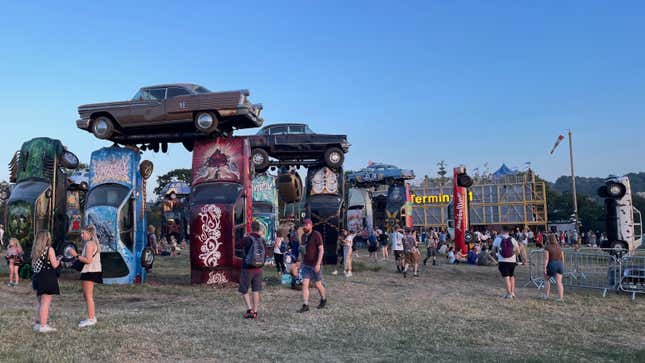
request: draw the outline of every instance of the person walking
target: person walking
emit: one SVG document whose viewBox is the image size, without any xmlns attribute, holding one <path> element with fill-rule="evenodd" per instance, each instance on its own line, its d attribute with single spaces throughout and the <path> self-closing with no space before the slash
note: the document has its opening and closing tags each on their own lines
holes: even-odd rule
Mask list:
<svg viewBox="0 0 645 363">
<path fill-rule="evenodd" d="M 71 255 L 77 258 L 80 262 L 84 264 L 80 277 L 83 293 L 87 308 L 87 319 L 83 320 L 78 324 L 79 328 L 83 328 L 95 325 L 97 322 L 95 311 L 94 288 L 94 283 L 102 284 L 103 280 L 101 260 L 101 250 L 97 235 L 96 228 L 91 224 L 82 229 L 81 238 L 85 243 L 82 254 L 78 255 L 72 248 Z"/>
<path fill-rule="evenodd" d="M 403 269 L 403 275 L 406 279 L 408 270 L 411 266 L 413 269 L 414 277 L 418 277 L 419 254 L 417 247 L 417 242 L 414 234 L 408 231 L 403 239 L 403 243 L 405 258 Z"/>
<path fill-rule="evenodd" d="M 427 248 L 427 255 L 423 262 L 424 266 L 426 265 L 427 261 L 431 256 L 432 258 L 432 266 L 436 265 L 436 257 L 438 245 L 438 235 L 435 230 L 431 228 L 429 235 L 428 243 Z"/>
<path fill-rule="evenodd" d="M 240 277 L 239 291 L 242 295 L 245 304 L 247 308 L 244 318 L 249 319 L 257 319 L 260 300 L 260 292 L 262 291 L 263 267 L 266 256 L 265 249 L 266 241 L 261 237 L 262 231 L 262 225 L 257 221 L 251 222 L 251 233 L 243 238 L 241 242 L 244 254 Z M 251 299 L 249 293 L 249 288 L 251 288 L 253 295 L 253 301 L 251 304 Z"/>
<path fill-rule="evenodd" d="M 403 269 L 404 250 L 403 241 L 404 236 L 401 229 L 397 229 L 392 233 L 390 238 L 392 242 L 392 249 L 395 257 L 395 261 L 397 269 L 397 272 L 402 273 Z"/>
<path fill-rule="evenodd" d="M 381 249 L 382 255 L 382 259 L 386 261 L 388 257 L 389 259 L 389 254 L 388 245 L 389 243 L 388 238 L 389 240 L 387 233 L 385 233 L 381 230 L 379 228 L 379 238 L 378 238 Z"/>
<path fill-rule="evenodd" d="M 309 311 L 309 289 L 310 281 L 313 281 L 315 286 L 319 293 L 320 297 L 320 302 L 317 308 L 324 309 L 327 303 L 326 290 L 322 283 L 322 262 L 324 253 L 324 249 L 322 235 L 317 231 L 313 231 L 313 222 L 309 219 L 304 219 L 303 232 L 301 243 L 301 247 L 304 251 L 303 256 L 303 262 L 301 270 L 301 274 L 303 279 L 303 306 L 297 311 L 303 313 Z"/>
<path fill-rule="evenodd" d="M 291 282 L 291 288 L 295 290 L 298 288 L 300 265 L 300 246 L 297 234 L 293 229 L 289 236 L 289 248 L 288 252 L 291 260 L 291 273 L 292 277 Z"/>
<path fill-rule="evenodd" d="M 377 261 L 378 241 L 378 232 L 375 228 L 369 232 L 368 239 L 368 247 L 369 257 L 375 262 Z"/>
<path fill-rule="evenodd" d="M 279 229 L 276 233 L 276 238 L 273 250 L 274 260 L 276 268 L 278 275 L 283 275 L 286 271 L 284 260 L 284 254 L 286 243 L 283 237 L 283 231 Z"/>
<path fill-rule="evenodd" d="M 59 261 L 56 257 L 54 249 L 51 246 L 51 234 L 47 231 L 42 230 L 37 233 L 31 255 L 33 275 L 32 280 L 32 286 L 36 293 L 37 298 L 36 307 L 36 319 L 32 330 L 42 333 L 47 333 L 57 331 L 48 325 L 49 310 L 53 295 L 60 295 L 57 273 L 56 270 L 59 266 Z"/>
<path fill-rule="evenodd" d="M 9 281 L 8 286 L 15 287 L 19 285 L 19 269 L 22 264 L 23 260 L 23 251 L 20 244 L 19 240 L 15 238 L 11 238 L 7 247 L 5 258 L 9 267 Z"/>
<path fill-rule="evenodd" d="M 517 240 L 510 236 L 508 228 L 504 227 L 502 230 L 502 234 L 497 237 L 493 243 L 494 252 L 496 252 L 498 256 L 498 268 L 505 284 L 506 292 L 503 299 L 510 299 L 515 298 L 515 280 L 514 273 L 517 262 L 517 255 L 519 251 L 519 248 Z"/>
<path fill-rule="evenodd" d="M 151 249 L 155 255 L 158 255 L 159 253 L 158 243 L 156 233 L 156 229 L 153 225 L 149 225 L 148 227 L 147 240 L 147 247 Z"/>
<path fill-rule="evenodd" d="M 354 233 L 348 233 L 345 230 L 346 234 L 343 243 L 343 251 L 344 273 L 345 277 L 352 277 L 352 263 L 353 259 L 352 254 L 353 256 L 354 239 L 357 235 Z"/>
<path fill-rule="evenodd" d="M 547 300 L 550 294 L 551 278 L 555 278 L 557 286 L 559 298 L 558 301 L 562 302 L 564 298 L 564 288 L 562 282 L 563 272 L 564 268 L 563 264 L 564 258 L 564 253 L 559 245 L 555 235 L 550 235 L 544 252 L 545 254 L 545 264 L 544 269 L 545 279 L 545 290 L 544 299 Z"/>
<path fill-rule="evenodd" d="M 342 267 L 343 267 L 344 270 L 344 242 L 349 232 L 345 229 L 341 229 L 337 240 L 337 262 L 334 267 L 334 272 L 333 270 L 332 275 L 337 275 L 338 273 L 338 269 Z"/>
</svg>

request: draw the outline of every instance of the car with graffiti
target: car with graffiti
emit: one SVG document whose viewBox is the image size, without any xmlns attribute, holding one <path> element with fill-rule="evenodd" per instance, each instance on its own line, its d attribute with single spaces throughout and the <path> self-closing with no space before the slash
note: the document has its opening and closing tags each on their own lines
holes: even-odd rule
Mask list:
<svg viewBox="0 0 645 363">
<path fill-rule="evenodd" d="M 174 179 L 167 184 L 161 191 L 162 198 L 161 205 L 162 212 L 161 219 L 161 236 L 166 238 L 168 242 L 175 239 L 178 243 L 185 239 L 189 238 L 189 206 L 190 184 L 181 180 Z"/>
<path fill-rule="evenodd" d="M 132 144 L 153 141 L 165 140 L 169 142 L 179 142 L 191 140 L 197 135 L 225 134 L 230 135 L 234 129 L 254 128 L 262 125 L 263 119 L 259 116 L 263 105 L 251 103 L 248 98 L 250 94 L 248 90 L 241 90 L 221 92 L 213 92 L 199 85 L 186 83 L 179 83 L 142 87 L 130 101 L 89 104 L 79 106 L 78 111 L 80 118 L 76 123 L 78 128 L 88 131 L 98 138 Z"/>
<path fill-rule="evenodd" d="M 347 230 L 353 233 L 359 233 L 365 231 L 363 230 L 370 231 L 374 228 L 372 199 L 369 191 L 365 189 L 352 188 L 349 190 L 348 201 L 349 201 L 347 211 Z"/>
<path fill-rule="evenodd" d="M 339 169 L 343 164 L 345 155 L 349 150 L 350 145 L 346 135 L 340 135 L 318 134 L 314 132 L 306 124 L 286 123 L 284 124 L 275 124 L 263 127 L 255 136 L 250 137 L 251 149 L 251 163 L 257 172 L 263 172 L 273 165 L 279 166 L 292 165 L 314 165 L 321 162 L 331 169 Z M 280 160 L 272 163 L 271 158 Z"/>
<path fill-rule="evenodd" d="M 314 229 L 321 233 L 323 237 L 325 254 L 324 253 L 324 264 L 335 264 L 337 261 L 337 242 L 340 230 L 343 226 L 344 222 L 342 217 L 344 208 L 344 194 L 345 180 L 342 168 L 336 171 L 325 166 L 309 167 L 306 180 L 307 191 L 306 208 L 306 214 L 311 218 L 314 225 Z"/>
<path fill-rule="evenodd" d="M 23 143 L 21 149 L 15 153 L 10 163 L 10 182 L 15 184 L 6 203 L 7 209 L 6 217 L 7 235 L 20 241 L 26 256 L 30 254 L 35 234 L 40 230 L 47 230 L 52 232 L 52 244 L 57 253 L 61 253 L 70 221 L 67 214 L 67 195 L 68 183 L 67 176 L 70 170 L 75 169 L 79 163 L 78 158 L 72 153 L 68 151 L 61 141 L 44 137 L 38 137 Z M 30 271 L 28 262 L 23 268 Z"/>
<path fill-rule="evenodd" d="M 264 232 L 263 237 L 267 243 L 267 246 L 272 246 L 275 244 L 278 221 L 278 194 L 276 184 L 276 176 L 265 174 L 259 174 L 254 177 L 252 181 L 253 220 L 259 222 L 263 228 Z M 271 252 L 273 249 L 267 249 L 267 252 Z M 271 253 L 267 253 L 270 258 Z"/>
<path fill-rule="evenodd" d="M 190 199 L 190 221 L 191 239 L 190 248 L 191 270 L 191 283 L 196 284 L 223 285 L 232 282 L 238 282 L 243 257 L 243 249 L 240 243 L 246 234 L 250 233 L 250 227 L 252 219 L 252 186 L 249 165 L 250 148 L 248 139 L 241 137 L 232 137 L 195 141 L 192 164 L 193 175 Z"/>
<path fill-rule="evenodd" d="M 625 252 L 633 253 L 641 246 L 643 238 L 642 218 L 641 213 L 633 204 L 631 186 L 630 181 L 628 176 L 610 176 L 598 190 L 598 196 L 604 199 L 605 219 L 605 225 L 607 233 L 607 239 L 600 242 L 600 247 L 624 253 Z"/>
<path fill-rule="evenodd" d="M 89 190 L 86 200 L 84 221 L 85 225 L 95 225 L 100 245 L 104 284 L 132 284 L 145 283 L 147 272 L 154 260 L 150 250 L 146 248 L 147 241 L 145 207 L 145 183 L 152 173 L 152 163 L 148 161 L 141 161 L 141 155 L 139 150 L 129 147 L 111 146 L 94 151 L 91 155 L 89 175 Z"/>
<path fill-rule="evenodd" d="M 395 166 L 381 163 L 373 163 L 371 161 L 367 167 L 358 171 L 348 173 L 347 180 L 351 186 L 364 185 L 375 185 L 383 183 L 389 185 L 393 184 L 397 181 L 414 179 L 415 175 L 412 170 L 402 169 Z"/>
<path fill-rule="evenodd" d="M 80 246 L 81 238 L 80 236 L 84 211 L 86 195 L 89 187 L 89 169 L 83 169 L 81 170 L 77 170 L 70 174 L 67 180 L 68 184 L 67 191 L 67 208 L 66 212 L 68 224 L 67 225 L 66 242 L 72 242 Z"/>
</svg>

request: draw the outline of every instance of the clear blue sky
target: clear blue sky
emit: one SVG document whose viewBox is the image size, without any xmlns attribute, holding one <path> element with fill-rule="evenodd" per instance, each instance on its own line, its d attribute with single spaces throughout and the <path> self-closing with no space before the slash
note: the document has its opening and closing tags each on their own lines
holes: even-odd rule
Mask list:
<svg viewBox="0 0 645 363">
<path fill-rule="evenodd" d="M 106 144 L 75 127 L 78 104 L 129 99 L 141 85 L 171 82 L 196 82 L 214 90 L 250 89 L 252 102 L 263 102 L 265 122 L 306 121 L 319 133 L 346 133 L 353 144 L 345 166 L 355 170 L 374 160 L 414 169 L 418 175 L 436 175 L 436 161 L 446 160 L 451 167 L 462 162 L 472 169 L 488 162 L 492 169 L 504 162 L 513 167 L 530 161 L 537 172 L 550 180 L 569 172 L 566 144 L 552 157 L 548 153 L 558 135 L 572 128 L 578 176 L 598 176 L 645 170 L 642 157 L 645 126 L 645 2 L 633 1 L 489 1 L 384 2 L 374 1 L 273 1 L 197 2 L 112 2 L 70 1 L 62 8 L 22 2 L 5 3 L 0 18 L 0 120 L 3 128 L 0 146 L 0 166 L 5 165 L 23 141 L 42 135 L 60 139 L 85 162 L 92 151 Z M 145 153 L 156 165 L 156 176 L 178 167 L 190 167 L 190 154 L 176 144 L 169 154 Z M 0 181 L 9 175 L 5 167 L 0 167 Z"/>
</svg>

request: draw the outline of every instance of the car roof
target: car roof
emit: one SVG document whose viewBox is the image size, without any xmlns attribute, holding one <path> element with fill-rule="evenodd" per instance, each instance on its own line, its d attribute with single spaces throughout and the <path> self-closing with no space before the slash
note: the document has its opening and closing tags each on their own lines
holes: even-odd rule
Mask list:
<svg viewBox="0 0 645 363">
<path fill-rule="evenodd" d="M 198 87 L 202 87 L 200 85 L 189 83 L 176 83 L 172 84 L 164 84 L 149 86 L 141 87 L 141 89 L 157 88 L 174 87 L 181 87 L 191 89 L 191 90 Z"/>
<path fill-rule="evenodd" d="M 275 124 L 267 125 L 262 128 L 261 130 L 267 129 L 278 126 L 304 126 L 308 127 L 308 124 L 302 123 L 277 123 Z"/>
</svg>

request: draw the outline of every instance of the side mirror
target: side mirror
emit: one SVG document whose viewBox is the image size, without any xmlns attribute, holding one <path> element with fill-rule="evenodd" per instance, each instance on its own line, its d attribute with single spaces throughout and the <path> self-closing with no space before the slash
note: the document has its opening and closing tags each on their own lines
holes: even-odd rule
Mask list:
<svg viewBox="0 0 645 363">
<path fill-rule="evenodd" d="M 143 160 L 145 161 L 142 161 L 139 167 L 139 169 L 140 173 L 144 180 L 146 180 L 150 178 L 153 172 L 153 164 L 152 162 L 148 160 Z"/>
</svg>

